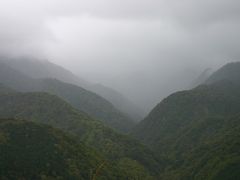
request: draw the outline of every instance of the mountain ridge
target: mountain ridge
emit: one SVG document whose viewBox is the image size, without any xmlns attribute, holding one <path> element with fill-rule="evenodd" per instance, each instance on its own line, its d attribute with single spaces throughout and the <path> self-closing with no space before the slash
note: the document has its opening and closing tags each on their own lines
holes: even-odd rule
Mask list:
<svg viewBox="0 0 240 180">
<path fill-rule="evenodd" d="M 65 83 L 55 79 L 33 79 L 1 62 L 0 71 L 0 83 L 1 83 L 11 88 L 19 91 L 28 92 L 33 92 L 42 91 L 51 93 L 59 96 L 74 106 L 78 109 L 87 113 L 91 116 L 100 120 L 110 126 L 122 132 L 127 132 L 130 128 L 134 126 L 134 122 L 116 109 L 113 105 L 106 100 L 100 96 L 96 94 L 86 90 L 76 85 Z"/>
<path fill-rule="evenodd" d="M 22 93 L 4 94 L 0 95 L 0 115 L 1 118 L 10 118 L 27 119 L 30 121 L 47 124 L 60 129 L 66 132 L 73 134 L 79 138 L 79 140 L 88 146 L 93 148 L 99 152 L 110 161 L 115 164 L 122 163 L 127 159 L 127 162 L 131 163 L 135 162 L 136 166 L 144 167 L 142 170 L 146 176 L 155 176 L 161 168 L 161 164 L 156 155 L 150 150 L 132 138 L 118 133 L 104 125 L 99 121 L 93 120 L 88 115 L 80 113 L 69 105 L 68 103 L 58 98 L 57 96 L 46 93 L 38 93 L 34 92 L 32 93 Z"/>
<path fill-rule="evenodd" d="M 119 110 L 123 113 L 136 121 L 138 121 L 143 118 L 143 114 L 141 109 L 140 109 L 134 104 L 120 93 L 113 89 L 109 87 L 104 86 L 100 84 L 92 83 L 85 80 L 74 74 L 70 71 L 66 69 L 47 60 L 40 60 L 36 58 L 30 57 L 26 57 L 11 59 L 6 58 L 2 57 L 1 60 L 4 63 L 26 75 L 29 77 L 36 79 L 57 79 L 64 82 L 76 85 L 82 87 L 87 90 L 91 91 L 101 96 L 111 103 Z"/>
</svg>

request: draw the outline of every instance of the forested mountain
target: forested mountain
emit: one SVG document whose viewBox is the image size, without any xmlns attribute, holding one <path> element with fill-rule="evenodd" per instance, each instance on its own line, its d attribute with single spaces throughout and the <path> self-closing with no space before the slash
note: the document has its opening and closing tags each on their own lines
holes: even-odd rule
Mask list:
<svg viewBox="0 0 240 180">
<path fill-rule="evenodd" d="M 26 92 L 33 91 L 42 91 L 51 93 L 57 95 L 67 101 L 76 108 L 87 113 L 91 116 L 95 118 L 100 120 L 110 126 L 122 132 L 126 132 L 134 126 L 134 122 L 122 113 L 116 109 L 113 105 L 106 100 L 100 96 L 96 94 L 86 90 L 78 86 L 60 81 L 55 79 L 37 79 L 31 78 L 24 74 L 10 67 L 4 63 L 0 63 L 0 83 L 1 83 L 9 87 L 17 90 Z"/>
<path fill-rule="evenodd" d="M 239 87 L 232 83 L 223 81 L 215 84 L 209 85 L 203 85 L 196 88 L 192 90 L 179 92 L 173 94 L 168 97 L 155 107 L 151 113 L 138 125 L 133 132 L 133 134 L 144 142 L 148 144 L 157 148 L 163 149 L 167 147 L 166 141 L 173 141 L 180 135 L 178 134 L 186 131 L 186 128 L 190 128 L 193 124 L 205 118 L 213 116 L 226 117 L 234 115 L 239 112 L 240 104 L 240 96 L 237 96 L 237 94 Z M 164 147 L 161 146 L 165 143 Z M 237 92 L 234 95 L 233 92 Z"/>
<path fill-rule="evenodd" d="M 89 114 L 90 115 L 94 118 L 100 120 L 111 127 L 122 132 L 126 132 L 130 130 L 135 124 L 134 122 L 122 113 L 116 109 L 113 105 L 104 99 L 100 96 L 75 85 L 70 84 L 61 82 L 61 81 L 54 79 L 45 79 L 40 82 L 41 86 L 39 90 L 42 91 L 57 95 L 62 98 L 68 102 L 73 106 L 78 109 Z"/>
<path fill-rule="evenodd" d="M 226 80 L 239 84 L 240 82 L 240 62 L 233 62 L 225 65 L 214 73 L 207 79 L 206 83 L 209 84 L 222 80 Z"/>
<path fill-rule="evenodd" d="M 171 161 L 162 175 L 162 179 L 173 180 L 177 179 L 182 180 L 190 179 L 209 180 L 233 180 L 240 179 L 240 174 L 239 170 L 240 166 L 240 154 L 239 150 L 240 146 L 240 119 L 239 115 L 228 118 L 226 117 L 215 117 L 207 118 L 203 119 L 187 130 L 172 143 L 171 148 L 172 154 Z"/>
<path fill-rule="evenodd" d="M 88 146 L 90 146 L 103 155 L 113 166 L 117 166 L 120 170 L 116 171 L 116 175 L 112 175 L 114 180 L 114 176 L 124 179 L 131 177 L 130 179 L 153 179 L 159 172 L 163 166 L 163 162 L 160 163 L 157 157 L 147 148 L 136 141 L 125 135 L 121 135 L 101 124 L 102 123 L 92 119 L 87 115 L 79 112 L 73 108 L 67 103 L 56 96 L 45 93 L 9 93 L 0 95 L 0 118 L 10 118 L 25 119 L 40 123 L 44 123 L 63 130 L 66 132 L 76 135 L 81 142 Z M 117 172 L 122 171 L 121 174 Z"/>
<path fill-rule="evenodd" d="M 105 160 L 91 149 L 80 143 L 76 139 L 48 126 L 20 120 L 8 119 L 0 119 L 0 179 L 72 179 L 81 180 L 92 179 L 95 174 L 95 172 L 99 165 Z M 111 169 L 104 168 L 98 178 L 99 179 L 107 179 L 107 172 L 111 175 Z"/>
<path fill-rule="evenodd" d="M 134 128 L 130 134 L 140 140 L 142 144 L 127 135 L 122 135 L 105 125 L 101 121 L 117 129 L 123 130 L 118 122 L 128 122 L 118 119 L 121 115 L 114 116 L 109 104 L 114 110 L 114 106 L 109 103 L 99 96 L 80 87 L 54 79 L 34 79 L 4 64 L 0 65 L 0 119 L 7 119 L 11 118 L 19 120 L 6 120 L 0 121 L 0 147 L 9 153 L 9 157 L 15 157 L 12 147 L 16 143 L 17 150 L 23 151 L 22 156 L 16 159 L 5 160 L 0 154 L 1 161 L 0 166 L 7 169 L 0 172 L 2 177 L 25 177 L 24 170 L 29 164 L 18 169 L 19 165 L 25 161 L 25 153 L 36 156 L 26 149 L 19 147 L 19 142 L 28 143 L 34 141 L 40 136 L 49 138 L 43 138 L 47 150 L 52 147 L 52 143 L 59 144 L 60 148 L 57 154 L 50 154 L 54 151 L 51 149 L 47 157 L 50 161 L 50 171 L 45 170 L 46 159 L 43 158 L 38 168 L 32 167 L 27 177 L 55 177 L 58 173 L 59 179 L 67 177 L 79 179 L 89 177 L 93 177 L 96 172 L 96 168 L 103 166 L 97 179 L 138 179 L 143 180 L 147 179 L 180 180 L 233 180 L 240 179 L 240 110 L 240 68 L 239 63 L 231 63 L 223 67 L 211 75 L 205 83 L 193 89 L 174 93 L 162 101 L 151 111 L 149 115 Z M 6 165 L 14 161 L 20 163 L 12 167 Z M 45 151 L 44 147 L 36 158 L 41 157 Z M 34 149 L 39 146 L 33 143 L 30 149 Z M 61 166 L 53 167 L 56 162 L 60 162 Z M 111 119 L 108 115 L 118 121 L 105 121 Z M 52 128 L 38 124 L 49 124 Z M 109 109 L 101 115 L 103 109 Z M 93 115 L 97 112 L 99 113 L 97 118 Z M 7 135 L 13 137 L 10 142 Z M 23 136 L 25 128 L 27 136 Z M 16 134 L 20 135 L 17 142 Z M 19 118 L 27 120 L 22 122 Z M 29 140 L 29 134 L 33 137 Z M 89 153 L 86 157 L 83 153 Z M 99 118 L 104 116 L 105 120 Z M 75 158 L 71 161 L 65 160 Z M 80 156 L 81 160 L 77 161 Z M 12 168 L 16 169 L 15 173 Z M 64 167 L 65 169 L 59 172 Z"/>
<path fill-rule="evenodd" d="M 137 121 L 141 120 L 144 116 L 143 111 L 121 94 L 115 90 L 111 88 L 98 84 L 91 83 L 75 75 L 68 70 L 60 66 L 50 62 L 46 60 L 39 60 L 35 58 L 23 57 L 24 58 L 9 59 L 5 58 L 1 58 L 0 62 L 1 61 L 31 78 L 39 79 L 48 78 L 53 79 L 57 79 L 64 82 L 76 85 L 93 92 L 101 96 L 111 103 L 119 110 L 126 115 L 133 119 Z"/>
<path fill-rule="evenodd" d="M 240 179 L 240 174 L 238 170 L 240 166 L 240 153 L 239 149 L 240 139 L 240 117 L 240 88 L 239 84 L 240 80 L 239 72 L 237 67 L 238 63 L 233 63 L 225 66 L 212 75 L 208 80 L 206 85 L 201 85 L 191 90 L 174 93 L 165 99 L 153 109 L 151 113 L 133 130 L 132 135 L 151 147 L 158 154 L 167 158 L 169 163 L 165 168 L 165 172 L 160 176 L 164 179 L 183 179 L 181 180 L 190 179 Z"/>
</svg>

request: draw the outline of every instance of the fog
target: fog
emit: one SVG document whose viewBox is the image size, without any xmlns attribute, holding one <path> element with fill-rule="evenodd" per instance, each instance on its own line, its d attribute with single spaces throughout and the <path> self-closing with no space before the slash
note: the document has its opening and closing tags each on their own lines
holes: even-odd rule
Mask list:
<svg viewBox="0 0 240 180">
<path fill-rule="evenodd" d="M 200 73 L 209 67 L 215 69 L 227 62 L 240 60 L 240 1 L 236 0 L 122 0 L 30 0 L 0 0 L 0 55 L 15 57 L 22 56 L 32 56 L 41 59 L 47 59 L 68 69 L 83 78 L 92 82 L 104 84 L 120 92 L 147 112 L 163 98 L 174 91 L 188 88 L 193 80 L 197 78 Z"/>
</svg>

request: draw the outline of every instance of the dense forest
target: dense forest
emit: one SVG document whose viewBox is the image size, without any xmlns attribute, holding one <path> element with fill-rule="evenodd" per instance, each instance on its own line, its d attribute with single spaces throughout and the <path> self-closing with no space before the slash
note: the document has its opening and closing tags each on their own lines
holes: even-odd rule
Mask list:
<svg viewBox="0 0 240 180">
<path fill-rule="evenodd" d="M 117 92 L 111 93 L 111 98 L 97 94 L 97 87 L 92 93 L 89 83 L 75 76 L 62 68 L 55 65 L 41 65 L 46 69 L 35 74 L 17 63 L 22 61 L 7 63 L 3 60 L 0 65 L 0 179 L 56 179 L 123 180 L 127 179 L 132 180 L 193 180 L 236 180 L 240 178 L 240 63 L 231 63 L 224 66 L 212 74 L 208 78 L 192 89 L 174 93 L 164 99 L 141 121 L 141 113 L 135 115 L 138 111 L 136 107 L 122 97 Z M 124 103 L 129 103 L 128 107 L 133 109 L 132 114 L 122 107 Z M 63 71 L 65 76 L 60 76 Z"/>
</svg>

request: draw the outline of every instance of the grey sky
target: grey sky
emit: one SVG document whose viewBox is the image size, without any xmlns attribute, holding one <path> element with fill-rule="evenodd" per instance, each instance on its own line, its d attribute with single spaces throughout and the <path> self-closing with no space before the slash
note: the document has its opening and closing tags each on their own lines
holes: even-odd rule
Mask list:
<svg viewBox="0 0 240 180">
<path fill-rule="evenodd" d="M 102 83 L 117 89 L 136 103 L 141 104 L 147 111 L 164 96 L 178 89 L 182 89 L 204 69 L 208 67 L 220 67 L 224 62 L 240 60 L 240 0 L 234 0 L 84 0 L 0 0 L 0 53 L 11 55 L 31 55 L 48 59 L 67 68 L 89 80 Z"/>
</svg>

